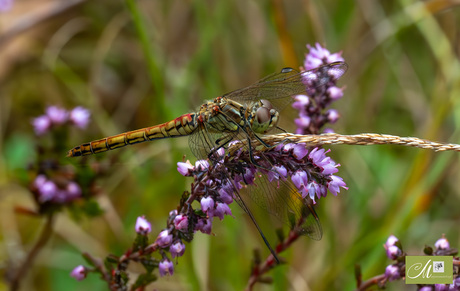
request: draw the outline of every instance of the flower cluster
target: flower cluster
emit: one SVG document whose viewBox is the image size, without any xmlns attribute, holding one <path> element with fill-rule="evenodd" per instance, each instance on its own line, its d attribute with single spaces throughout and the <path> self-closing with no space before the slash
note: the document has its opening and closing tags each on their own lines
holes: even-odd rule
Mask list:
<svg viewBox="0 0 460 291">
<path fill-rule="evenodd" d="M 69 122 L 79 128 L 85 129 L 89 122 L 90 112 L 86 109 L 80 106 L 76 107 L 69 111 L 63 108 L 56 106 L 50 106 L 46 108 L 45 114 L 35 118 L 31 121 L 34 128 L 36 135 L 42 135 L 46 133 L 55 126 L 62 125 Z"/>
<path fill-rule="evenodd" d="M 333 109 L 325 110 L 332 102 L 342 98 L 343 94 L 343 89 L 336 86 L 336 79 L 330 79 L 326 84 L 318 87 L 312 86 L 307 86 L 306 95 L 295 95 L 295 101 L 292 106 L 299 111 L 299 117 L 295 121 L 297 127 L 296 134 L 319 134 L 321 127 L 327 123 L 334 123 L 338 120 L 340 115 L 337 110 Z M 320 66 L 339 61 L 343 62 L 345 60 L 341 57 L 341 53 L 336 53 L 332 54 L 326 49 L 322 47 L 317 43 L 316 47 L 306 46 L 310 51 L 306 56 L 303 70 L 309 70 L 314 69 Z M 332 129 L 326 129 L 322 132 L 332 132 Z M 316 73 L 321 74 L 321 70 Z"/>
<path fill-rule="evenodd" d="M 75 182 L 70 180 L 60 181 L 59 184 L 48 178 L 45 175 L 41 174 L 37 176 L 32 184 L 32 190 L 39 204 L 49 203 L 60 204 L 65 204 L 73 201 L 81 197 L 82 192 L 80 186 Z"/>
</svg>

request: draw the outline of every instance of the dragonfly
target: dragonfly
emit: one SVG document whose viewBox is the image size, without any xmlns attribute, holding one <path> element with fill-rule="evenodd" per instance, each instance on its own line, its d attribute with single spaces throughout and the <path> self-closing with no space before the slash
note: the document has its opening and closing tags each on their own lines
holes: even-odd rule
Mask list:
<svg viewBox="0 0 460 291">
<path fill-rule="evenodd" d="M 348 67 L 345 62 L 332 62 L 307 71 L 298 71 L 292 68 L 284 68 L 280 72 L 272 74 L 247 87 L 230 92 L 205 103 L 201 106 L 197 112 L 184 114 L 166 123 L 127 132 L 82 144 L 68 151 L 67 157 L 75 157 L 95 154 L 143 142 L 161 139 L 189 136 L 189 146 L 193 154 L 199 159 L 207 159 L 214 163 L 218 161 L 212 158 L 219 149 L 226 148 L 233 142 L 240 142 L 242 148 L 249 152 L 251 163 L 256 167 L 265 168 L 255 160 L 253 143 L 257 142 L 268 149 L 274 147 L 265 143 L 259 136 L 278 130 L 282 130 L 278 125 L 281 110 L 294 101 L 293 96 L 320 89 L 328 83 L 337 81 L 346 71 Z M 281 187 L 273 185 L 265 178 L 261 177 L 258 184 L 262 186 L 250 191 L 250 195 L 240 195 L 239 191 L 235 188 L 234 197 L 240 207 L 249 215 L 274 258 L 278 262 L 278 258 L 262 232 L 245 201 L 251 200 L 286 224 L 288 224 L 288 215 L 283 214 L 284 210 L 298 218 L 307 217 L 302 234 L 306 234 L 314 240 L 320 240 L 322 236 L 322 230 L 319 218 L 314 209 L 311 201 L 302 198 L 292 183 L 286 180 L 281 181 Z M 257 158 L 264 160 L 263 152 L 257 151 Z"/>
</svg>

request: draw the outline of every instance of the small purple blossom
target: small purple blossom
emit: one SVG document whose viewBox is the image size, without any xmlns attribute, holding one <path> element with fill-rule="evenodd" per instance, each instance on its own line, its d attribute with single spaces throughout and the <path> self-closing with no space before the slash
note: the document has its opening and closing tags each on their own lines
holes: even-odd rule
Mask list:
<svg viewBox="0 0 460 291">
<path fill-rule="evenodd" d="M 449 285 L 445 284 L 435 284 L 434 287 L 435 287 L 434 290 L 437 291 L 448 291 L 450 290 Z M 453 290 L 455 290 L 454 288 Z"/>
<path fill-rule="evenodd" d="M 188 159 L 185 163 L 183 162 L 178 162 L 177 165 L 177 169 L 180 174 L 184 176 L 191 176 L 195 168 L 194 167 L 190 162 Z"/>
<path fill-rule="evenodd" d="M 305 147 L 305 144 L 301 143 L 300 144 L 296 144 L 293 149 L 293 155 L 296 159 L 300 160 L 304 158 L 308 153 L 308 151 Z"/>
<path fill-rule="evenodd" d="M 185 246 L 182 242 L 178 241 L 170 246 L 170 250 L 169 250 L 171 254 L 172 258 L 179 257 L 183 255 L 185 251 Z"/>
<path fill-rule="evenodd" d="M 139 234 L 144 235 L 146 235 L 151 232 L 151 224 L 145 218 L 145 216 L 139 216 L 136 221 L 135 227 L 135 231 Z"/>
<path fill-rule="evenodd" d="M 394 260 L 399 257 L 402 253 L 402 251 L 396 246 L 395 245 L 388 247 L 386 250 L 386 254 L 388 258 Z"/>
<path fill-rule="evenodd" d="M 385 277 L 390 281 L 392 281 L 397 280 L 401 278 L 399 269 L 397 266 L 393 265 L 388 265 L 385 270 Z"/>
<path fill-rule="evenodd" d="M 220 200 L 225 203 L 227 204 L 231 204 L 233 201 L 233 186 L 227 180 L 225 183 L 221 185 L 220 189 L 218 191 Z"/>
<path fill-rule="evenodd" d="M 435 248 L 438 250 L 445 250 L 450 249 L 450 245 L 448 241 L 445 237 L 443 237 L 439 239 L 435 242 Z"/>
<path fill-rule="evenodd" d="M 215 205 L 214 200 L 210 197 L 203 197 L 200 202 L 202 211 L 205 212 L 212 212 L 212 210 L 214 210 Z"/>
<path fill-rule="evenodd" d="M 32 124 L 34 128 L 35 134 L 39 136 L 45 134 L 51 127 L 52 123 L 49 117 L 45 115 L 42 115 L 32 120 Z"/>
<path fill-rule="evenodd" d="M 213 211 L 213 216 L 219 217 L 221 221 L 222 219 L 223 221 L 224 215 L 228 215 L 232 216 L 232 214 L 231 210 L 227 204 L 223 203 L 217 203 L 217 205 L 214 212 Z"/>
<path fill-rule="evenodd" d="M 268 180 L 271 182 L 276 179 L 276 180 L 280 180 L 280 174 L 282 178 L 286 178 L 287 176 L 287 170 L 284 166 L 280 165 L 281 166 L 274 166 L 271 171 L 268 172 Z"/>
<path fill-rule="evenodd" d="M 302 196 L 302 198 L 305 198 L 307 196 L 308 192 L 307 188 L 306 190 L 306 186 L 308 183 L 308 176 L 306 172 L 304 171 L 299 171 L 301 170 L 297 171 L 291 176 L 291 179 L 294 184 L 300 192 Z"/>
<path fill-rule="evenodd" d="M 322 47 L 319 43 L 316 43 L 314 48 L 313 46 L 307 45 L 307 47 L 310 51 L 306 56 L 304 64 L 304 68 L 307 70 L 313 69 L 318 67 L 321 65 L 334 62 L 340 61 L 344 61 L 343 57 L 341 57 L 341 52 L 332 54 L 326 49 Z"/>
<path fill-rule="evenodd" d="M 173 275 L 174 271 L 174 267 L 172 262 L 167 259 L 165 259 L 159 263 L 159 271 L 160 277 L 162 277 L 168 275 Z"/>
<path fill-rule="evenodd" d="M 311 118 L 308 116 L 303 114 L 299 114 L 299 118 L 296 118 L 294 121 L 297 127 L 300 128 L 306 128 L 310 125 L 311 121 Z"/>
<path fill-rule="evenodd" d="M 197 162 L 196 160 L 195 167 L 198 171 L 202 171 L 209 168 L 209 162 L 206 160 L 198 160 Z"/>
<path fill-rule="evenodd" d="M 211 234 L 212 226 L 212 218 L 205 218 L 207 219 L 200 218 L 202 219 L 198 219 L 198 221 L 195 226 L 195 230 L 197 231 L 201 231 L 202 233 Z"/>
<path fill-rule="evenodd" d="M 174 225 L 176 229 L 181 230 L 186 230 L 188 227 L 188 217 L 184 215 L 180 214 L 174 218 Z"/>
<path fill-rule="evenodd" d="M 340 117 L 340 115 L 337 110 L 333 109 L 329 109 L 326 113 L 327 118 L 329 123 L 333 123 L 337 122 L 337 121 Z"/>
<path fill-rule="evenodd" d="M 73 200 L 78 198 L 81 197 L 82 192 L 80 186 L 75 182 L 70 182 L 67 184 L 66 191 L 66 195 L 68 200 Z"/>
<path fill-rule="evenodd" d="M 245 183 L 249 185 L 254 183 L 255 175 L 255 174 L 257 170 L 255 167 L 250 167 L 252 168 L 246 168 L 246 170 L 243 176 L 243 179 Z"/>
<path fill-rule="evenodd" d="M 396 236 L 392 235 L 390 235 L 387 240 L 385 244 L 386 247 L 394 246 L 395 244 L 398 240 L 398 238 Z"/>
<path fill-rule="evenodd" d="M 344 188 L 344 189 L 348 190 L 348 187 L 346 187 L 346 184 L 341 177 L 333 175 L 331 175 L 331 179 L 333 179 L 328 183 L 327 187 L 330 192 L 334 195 L 337 196 L 338 193 L 340 193 L 340 188 Z"/>
<path fill-rule="evenodd" d="M 69 120 L 76 126 L 82 129 L 86 128 L 90 120 L 90 113 L 87 109 L 80 106 L 78 106 L 71 110 Z"/>
<path fill-rule="evenodd" d="M 87 269 L 84 266 L 80 265 L 76 267 L 71 271 L 70 276 L 77 280 L 78 281 L 80 281 L 86 278 L 87 273 Z"/>
<path fill-rule="evenodd" d="M 172 242 L 173 237 L 172 234 L 170 234 L 168 230 L 163 230 L 158 236 L 156 240 L 156 242 L 161 248 L 165 248 L 170 246 Z"/>
<path fill-rule="evenodd" d="M 292 105 L 293 108 L 299 110 L 299 111 L 303 110 L 310 104 L 310 100 L 308 96 L 303 94 L 301 95 L 297 95 L 294 97 L 295 101 Z"/>
<path fill-rule="evenodd" d="M 42 184 L 40 188 L 38 188 L 39 197 L 39 201 L 42 203 L 44 202 L 53 200 L 57 195 L 58 189 L 55 183 L 49 180 L 47 180 Z"/>
<path fill-rule="evenodd" d="M 68 120 L 69 114 L 65 109 L 55 106 L 50 106 L 45 110 L 46 114 L 49 118 L 53 124 L 62 124 L 66 122 Z"/>
<path fill-rule="evenodd" d="M 344 93 L 343 94 L 343 89 L 339 88 L 335 86 L 334 86 L 327 88 L 327 93 L 329 97 L 333 100 L 337 100 L 343 97 Z"/>
</svg>

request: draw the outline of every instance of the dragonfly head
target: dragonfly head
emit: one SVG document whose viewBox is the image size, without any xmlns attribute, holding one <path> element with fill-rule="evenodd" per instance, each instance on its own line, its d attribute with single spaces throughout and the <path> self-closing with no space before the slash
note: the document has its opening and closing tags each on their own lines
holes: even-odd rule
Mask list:
<svg viewBox="0 0 460 291">
<path fill-rule="evenodd" d="M 255 105 L 254 112 L 255 116 L 254 117 L 254 121 L 252 127 L 255 133 L 265 133 L 276 127 L 279 120 L 279 112 L 273 108 L 272 104 L 267 100 L 262 99 L 256 107 Z"/>
</svg>

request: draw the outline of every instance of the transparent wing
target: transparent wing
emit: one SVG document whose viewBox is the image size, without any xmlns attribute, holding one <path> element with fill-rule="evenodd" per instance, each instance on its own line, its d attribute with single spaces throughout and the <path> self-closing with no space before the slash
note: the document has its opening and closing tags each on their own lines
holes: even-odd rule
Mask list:
<svg viewBox="0 0 460 291">
<path fill-rule="evenodd" d="M 299 94 L 305 94 L 306 90 L 321 87 L 329 82 L 338 80 L 346 71 L 348 67 L 346 63 L 342 62 L 335 62 L 304 72 L 299 72 L 291 68 L 286 68 L 277 73 L 270 75 L 247 87 L 233 91 L 222 96 L 234 100 L 238 102 L 246 104 L 257 100 L 264 99 L 269 100 L 277 110 L 281 110 L 287 105 L 293 101 L 291 96 Z"/>
<path fill-rule="evenodd" d="M 255 185 L 252 185 L 245 189 L 240 196 L 247 203 L 251 201 L 275 217 L 284 224 L 291 228 L 295 227 L 300 234 L 307 235 L 314 240 L 320 240 L 322 237 L 322 229 L 319 218 L 315 212 L 311 200 L 303 199 L 290 180 L 274 180 L 270 182 L 266 174 L 259 172 L 255 180 Z M 300 221 L 300 225 L 294 225 Z"/>
</svg>

